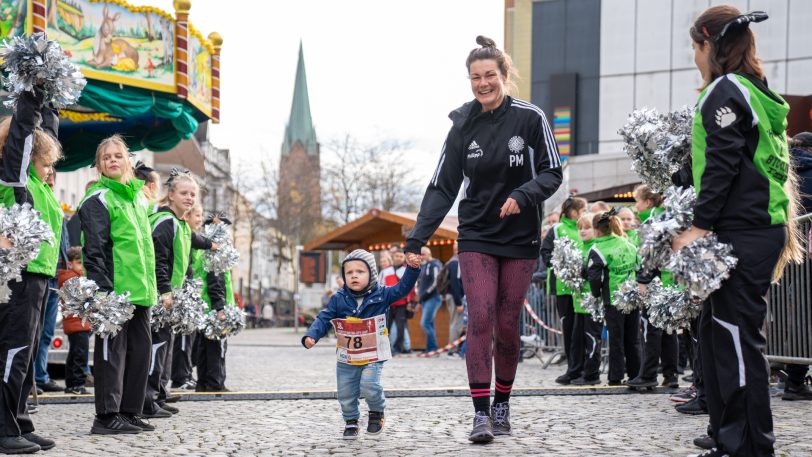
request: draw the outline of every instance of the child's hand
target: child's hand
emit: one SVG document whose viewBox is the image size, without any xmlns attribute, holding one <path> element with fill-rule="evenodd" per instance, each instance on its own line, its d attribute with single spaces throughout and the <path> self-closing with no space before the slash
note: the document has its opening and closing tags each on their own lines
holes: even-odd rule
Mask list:
<svg viewBox="0 0 812 457">
<path fill-rule="evenodd" d="M 639 293 L 641 296 L 645 296 L 647 293 L 648 286 L 646 284 L 642 284 L 638 283 Z"/>
<path fill-rule="evenodd" d="M 312 348 L 315 344 L 315 340 L 314 339 L 310 337 L 306 337 L 305 340 L 305 347 L 308 349 Z"/>
<path fill-rule="evenodd" d="M 419 268 L 420 266 L 420 256 L 416 254 L 412 253 L 407 253 L 406 256 L 406 261 L 409 266 L 413 268 Z"/>
</svg>

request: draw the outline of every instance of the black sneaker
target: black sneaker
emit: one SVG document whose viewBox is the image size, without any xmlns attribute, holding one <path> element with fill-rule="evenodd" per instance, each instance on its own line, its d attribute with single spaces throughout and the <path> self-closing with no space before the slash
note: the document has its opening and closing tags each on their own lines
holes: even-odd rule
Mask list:
<svg viewBox="0 0 812 457">
<path fill-rule="evenodd" d="M 491 408 L 492 430 L 494 436 L 507 435 L 512 435 L 510 420 L 510 410 L 508 402 L 501 402 L 499 403 L 494 403 Z"/>
<path fill-rule="evenodd" d="M 136 415 L 128 414 L 121 414 L 120 416 L 123 420 L 132 425 L 139 428 L 143 431 L 155 431 L 155 426 L 144 420 L 140 417 Z"/>
<path fill-rule="evenodd" d="M 708 410 L 705 403 L 698 399 L 694 399 L 692 400 L 675 406 L 676 411 L 684 414 L 695 415 L 699 415 L 708 414 Z"/>
<path fill-rule="evenodd" d="M 571 380 L 570 385 L 579 386 L 585 386 L 596 385 L 600 384 L 600 380 L 599 378 L 589 379 L 583 377 L 579 377 L 579 378 Z"/>
<path fill-rule="evenodd" d="M 469 436 L 469 441 L 476 443 L 486 443 L 491 442 L 494 438 L 492 420 L 486 411 L 477 411 L 473 420 L 473 428 Z"/>
<path fill-rule="evenodd" d="M 787 384 L 782 395 L 782 400 L 792 401 L 805 400 L 812 400 L 812 388 L 808 385 L 803 384 L 799 386 L 792 386 L 789 384 Z"/>
<path fill-rule="evenodd" d="M 162 402 L 157 403 L 158 407 L 174 415 L 178 413 L 179 413 L 179 409 L 173 406 L 169 405 L 164 401 Z"/>
<path fill-rule="evenodd" d="M 555 379 L 555 382 L 562 385 L 569 385 L 572 380 L 568 373 L 564 373 L 564 374 L 560 376 Z"/>
<path fill-rule="evenodd" d="M 384 425 L 384 413 L 380 412 L 370 411 L 367 429 L 367 435 L 377 435 L 381 433 Z"/>
<path fill-rule="evenodd" d="M 61 386 L 54 381 L 50 380 L 46 383 L 37 383 L 37 387 L 38 387 L 44 392 L 60 392 L 64 391 L 65 387 Z"/>
<path fill-rule="evenodd" d="M 68 387 L 64 390 L 66 394 L 79 395 L 86 395 L 91 393 L 83 386 L 75 386 L 73 387 Z"/>
<path fill-rule="evenodd" d="M 656 379 L 644 379 L 639 376 L 627 382 L 627 386 L 632 389 L 644 389 L 653 390 L 658 384 Z"/>
<path fill-rule="evenodd" d="M 611 381 L 612 380 L 608 381 L 608 385 L 611 386 L 615 387 L 618 386 L 622 386 L 626 383 L 623 382 L 623 380 Z"/>
<path fill-rule="evenodd" d="M 694 374 L 693 373 L 682 377 L 682 380 L 688 383 L 689 383 L 693 384 L 695 380 Z"/>
<path fill-rule="evenodd" d="M 158 418 L 169 418 L 173 415 L 168 411 L 167 411 L 156 405 L 152 411 L 145 409 L 142 414 L 142 417 L 151 419 Z"/>
<path fill-rule="evenodd" d="M 38 405 L 34 404 L 35 403 L 28 402 L 27 405 L 27 413 L 30 414 L 36 414 L 38 411 Z"/>
<path fill-rule="evenodd" d="M 180 401 L 181 399 L 181 395 L 179 394 L 171 394 L 167 396 L 167 398 L 163 401 L 166 403 L 175 403 Z"/>
<path fill-rule="evenodd" d="M 670 401 L 677 403 L 685 403 L 691 401 L 697 397 L 697 391 L 696 387 L 692 385 L 686 389 L 680 392 L 669 397 Z"/>
<path fill-rule="evenodd" d="M 699 437 L 693 439 L 693 444 L 699 448 L 708 450 L 714 448 L 716 444 L 714 439 L 707 435 L 703 435 Z"/>
<path fill-rule="evenodd" d="M 353 440 L 358 439 L 359 431 L 358 420 L 350 420 L 346 422 L 345 427 L 342 438 L 345 440 Z"/>
<path fill-rule="evenodd" d="M 22 434 L 22 437 L 30 442 L 35 444 L 39 446 L 41 450 L 48 450 L 54 448 L 56 444 L 54 440 L 48 438 L 42 437 L 32 432 Z"/>
<path fill-rule="evenodd" d="M 95 418 L 91 430 L 92 434 L 112 435 L 113 434 L 134 434 L 141 433 L 142 429 L 129 423 L 117 414 L 109 418 L 105 419 Z"/>
<path fill-rule="evenodd" d="M 728 453 L 722 450 L 715 448 L 711 448 L 702 453 L 697 456 L 700 457 L 728 457 L 729 455 Z"/>
<path fill-rule="evenodd" d="M 665 387 L 674 388 L 679 388 L 679 381 L 677 375 L 673 375 L 668 377 L 664 377 L 661 386 Z"/>
<path fill-rule="evenodd" d="M 0 438 L 0 453 L 7 454 L 28 454 L 38 452 L 42 448 L 37 444 L 29 441 L 21 436 L 4 436 Z"/>
</svg>

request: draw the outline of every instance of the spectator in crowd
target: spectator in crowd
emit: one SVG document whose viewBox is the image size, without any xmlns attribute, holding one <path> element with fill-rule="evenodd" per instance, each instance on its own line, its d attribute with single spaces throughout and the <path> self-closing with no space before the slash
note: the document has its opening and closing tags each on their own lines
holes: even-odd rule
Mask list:
<svg viewBox="0 0 812 457">
<path fill-rule="evenodd" d="M 456 241 L 453 246 L 454 255 L 444 266 L 441 278 L 446 278 L 446 287 L 441 287 L 441 291 L 446 293 L 446 302 L 450 317 L 449 324 L 449 343 L 454 341 L 462 335 L 464 328 L 463 322 L 464 306 L 464 293 L 461 276 L 458 255 L 458 246 Z M 448 356 L 454 356 L 459 354 L 459 346 L 451 348 L 448 352 Z"/>
<path fill-rule="evenodd" d="M 68 353 L 65 365 L 65 375 L 66 385 L 65 392 L 71 394 L 87 394 L 86 383 L 86 371 L 88 366 L 90 331 L 90 324 L 82 323 L 82 319 L 76 316 L 71 316 L 63 318 L 63 328 L 68 338 Z M 69 248 L 67 256 L 67 268 L 58 270 L 58 286 L 60 289 L 66 280 L 75 277 L 84 276 L 85 272 L 82 261 L 81 245 Z"/>
<path fill-rule="evenodd" d="M 551 213 L 546 217 L 545 221 L 545 225 L 548 226 L 552 226 L 560 222 L 560 212 L 556 210 L 556 211 L 549 212 Z"/>
<path fill-rule="evenodd" d="M 394 354 L 411 352 L 411 348 L 408 327 L 409 303 L 415 301 L 416 295 L 413 289 L 405 298 L 395 301 L 390 306 L 389 313 L 391 317 L 389 325 L 389 330 L 390 344 Z M 392 267 L 382 270 L 381 275 L 384 279 L 383 285 L 392 286 L 398 284 L 406 270 L 405 259 L 405 254 L 399 246 L 394 246 L 390 252 L 395 251 L 392 255 Z"/>
<path fill-rule="evenodd" d="M 591 204 L 589 208 L 589 212 L 595 214 L 603 213 L 604 212 L 608 212 L 611 208 L 606 202 L 602 201 L 596 201 Z"/>
<path fill-rule="evenodd" d="M 381 251 L 379 256 L 380 258 L 379 264 L 381 269 L 379 277 L 379 285 L 385 285 L 384 276 L 385 273 L 389 273 L 389 269 L 393 270 L 392 263 L 392 254 L 388 251 Z"/>
<path fill-rule="evenodd" d="M 438 310 L 442 302 L 442 298 L 437 289 L 437 282 L 442 265 L 438 260 L 434 259 L 430 248 L 426 246 L 421 248 L 421 254 L 422 266 L 418 284 L 418 296 L 422 311 L 421 326 L 426 334 L 426 353 L 438 349 L 434 322 Z"/>
</svg>

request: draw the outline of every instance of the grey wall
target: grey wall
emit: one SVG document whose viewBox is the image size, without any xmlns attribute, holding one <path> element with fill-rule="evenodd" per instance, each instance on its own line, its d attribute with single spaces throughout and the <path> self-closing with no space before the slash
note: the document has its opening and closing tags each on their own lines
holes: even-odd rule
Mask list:
<svg viewBox="0 0 812 457">
<path fill-rule="evenodd" d="M 533 4 L 532 91 L 532 102 L 542 108 L 550 119 L 553 116 L 550 100 L 550 78 L 552 74 L 563 73 L 578 73 L 577 101 L 575 119 L 575 137 L 573 143 L 574 155 L 598 153 L 600 53 L 601 0 L 545 0 Z"/>
</svg>

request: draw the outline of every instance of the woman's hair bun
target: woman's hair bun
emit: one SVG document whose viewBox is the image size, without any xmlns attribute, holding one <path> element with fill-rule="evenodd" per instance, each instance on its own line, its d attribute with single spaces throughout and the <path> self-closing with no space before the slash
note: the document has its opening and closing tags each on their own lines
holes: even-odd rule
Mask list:
<svg viewBox="0 0 812 457">
<path fill-rule="evenodd" d="M 483 47 L 489 47 L 496 48 L 496 44 L 495 41 L 487 37 L 481 35 L 476 37 L 476 43 Z"/>
</svg>

